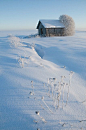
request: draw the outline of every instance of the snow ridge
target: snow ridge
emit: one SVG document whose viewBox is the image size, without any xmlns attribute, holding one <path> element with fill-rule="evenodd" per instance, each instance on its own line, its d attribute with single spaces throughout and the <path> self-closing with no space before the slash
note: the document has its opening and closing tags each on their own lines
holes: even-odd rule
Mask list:
<svg viewBox="0 0 86 130">
<path fill-rule="evenodd" d="M 17 36 L 10 35 L 9 37 L 0 37 L 0 48 L 1 46 L 0 53 L 0 81 L 1 85 L 0 94 L 0 129 L 9 130 L 25 130 L 29 129 L 33 130 L 37 129 L 46 130 L 64 129 L 65 130 L 74 129 L 72 130 L 82 129 L 86 130 L 86 81 L 84 80 L 85 76 L 85 70 L 84 65 L 86 64 L 85 57 L 85 52 L 86 47 L 85 43 L 86 39 L 81 37 L 76 32 L 76 35 L 72 37 L 68 37 L 38 38 L 21 38 Z M 75 68 L 75 59 L 79 65 L 77 66 Z M 70 62 L 72 63 L 72 67 L 69 63 L 69 58 L 70 58 Z M 81 60 L 83 60 L 84 64 L 80 64 Z M 68 60 L 64 61 L 65 57 Z M 77 74 L 76 72 L 76 68 L 77 67 Z M 78 56 L 80 58 L 78 61 Z M 84 52 L 83 54 L 80 52 Z M 80 68 L 78 66 L 82 66 Z M 81 73 L 80 69 L 82 70 Z"/>
</svg>

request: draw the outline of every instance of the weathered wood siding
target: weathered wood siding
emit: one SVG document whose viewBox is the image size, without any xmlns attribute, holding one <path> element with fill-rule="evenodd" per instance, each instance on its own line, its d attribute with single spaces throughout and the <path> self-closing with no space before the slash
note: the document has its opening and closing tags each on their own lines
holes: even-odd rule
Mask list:
<svg viewBox="0 0 86 130">
<path fill-rule="evenodd" d="M 62 28 L 46 28 L 46 36 L 62 36 L 64 32 L 64 29 Z"/>
<path fill-rule="evenodd" d="M 40 23 L 39 27 L 38 32 L 39 35 L 44 36 L 46 35 L 46 30 L 42 24 Z"/>
</svg>

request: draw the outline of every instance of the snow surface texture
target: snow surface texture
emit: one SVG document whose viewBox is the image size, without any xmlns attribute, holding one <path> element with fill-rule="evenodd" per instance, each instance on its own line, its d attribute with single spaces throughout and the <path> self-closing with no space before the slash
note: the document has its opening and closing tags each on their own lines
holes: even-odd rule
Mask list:
<svg viewBox="0 0 86 130">
<path fill-rule="evenodd" d="M 66 15 L 61 15 L 59 18 L 61 21 L 65 26 L 64 30 L 64 34 L 62 35 L 66 36 L 70 36 L 74 35 L 75 31 L 75 25 L 74 21 L 70 16 Z"/>
<path fill-rule="evenodd" d="M 47 28 L 64 28 L 65 27 L 63 23 L 59 20 L 40 20 L 44 27 Z"/>
<path fill-rule="evenodd" d="M 38 130 L 36 129 L 43 130 L 82 130 L 80 129 L 86 130 L 86 32 L 77 31 L 75 35 L 71 37 L 53 37 L 39 38 L 41 37 L 33 38 L 27 38 L 28 31 L 24 32 L 20 32 L 0 32 L 0 130 Z M 30 30 L 30 34 L 32 33 Z"/>
</svg>

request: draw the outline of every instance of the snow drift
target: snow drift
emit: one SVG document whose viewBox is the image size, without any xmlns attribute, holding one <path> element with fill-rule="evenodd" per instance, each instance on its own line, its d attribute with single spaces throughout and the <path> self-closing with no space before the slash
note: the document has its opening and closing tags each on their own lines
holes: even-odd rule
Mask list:
<svg viewBox="0 0 86 130">
<path fill-rule="evenodd" d="M 37 129 L 44 130 L 68 130 L 70 129 L 77 130 L 81 129 L 86 130 L 86 41 L 85 32 L 77 32 L 74 36 L 66 37 L 30 38 L 21 38 L 21 35 L 25 32 L 10 32 L 10 34 L 14 34 L 8 37 L 7 32 L 0 32 L 0 86 L 0 130 L 39 130 Z M 72 78 L 70 77 L 73 73 Z M 25 35 L 29 34 L 27 32 Z"/>
</svg>

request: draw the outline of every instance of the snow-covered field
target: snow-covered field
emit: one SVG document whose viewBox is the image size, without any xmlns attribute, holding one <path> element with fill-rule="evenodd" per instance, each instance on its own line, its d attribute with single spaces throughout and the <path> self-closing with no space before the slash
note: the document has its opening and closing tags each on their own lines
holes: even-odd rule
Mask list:
<svg viewBox="0 0 86 130">
<path fill-rule="evenodd" d="M 61 37 L 35 37 L 28 38 L 29 35 L 37 33 L 36 31 L 4 31 L 0 33 L 0 130 L 79 130 L 81 129 L 86 130 L 86 31 L 76 31 L 75 36 Z"/>
</svg>

